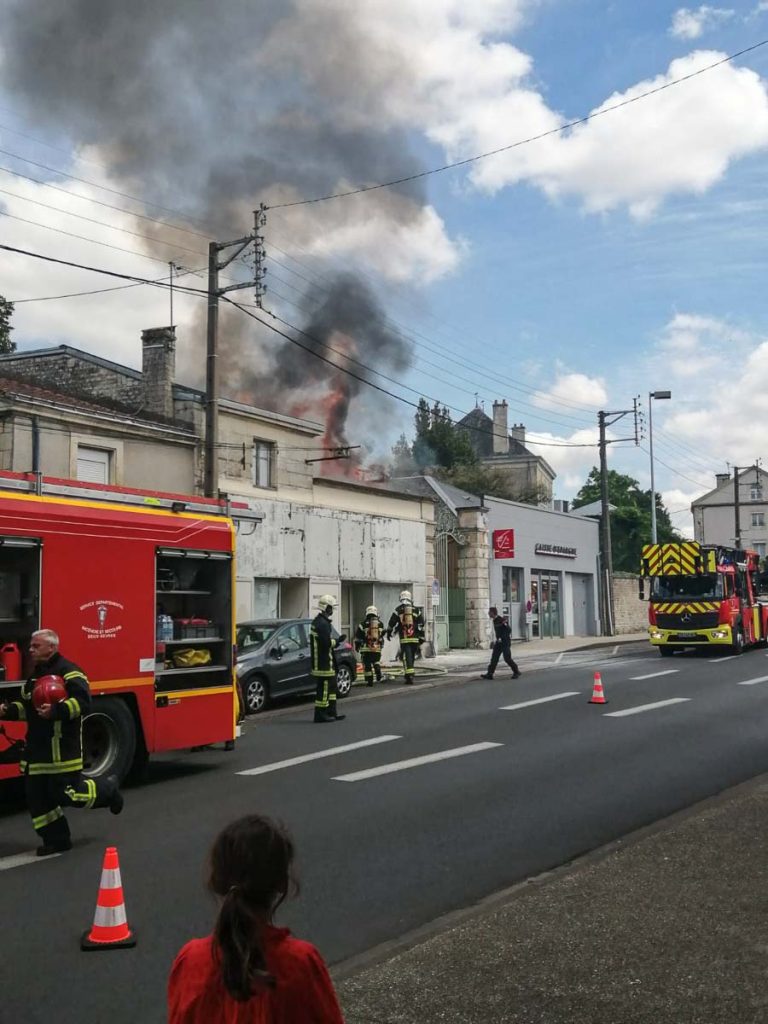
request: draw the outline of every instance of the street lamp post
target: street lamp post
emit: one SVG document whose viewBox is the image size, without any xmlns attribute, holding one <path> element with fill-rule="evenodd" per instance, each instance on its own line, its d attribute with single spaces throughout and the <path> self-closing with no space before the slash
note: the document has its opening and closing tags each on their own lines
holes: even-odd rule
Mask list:
<svg viewBox="0 0 768 1024">
<path fill-rule="evenodd" d="M 655 391 L 649 393 L 649 438 L 650 460 L 651 490 L 651 522 L 652 542 L 657 544 L 657 529 L 656 500 L 654 470 L 653 445 L 652 412 L 652 407 L 653 399 L 659 400 L 664 399 L 671 399 L 671 391 Z"/>
</svg>

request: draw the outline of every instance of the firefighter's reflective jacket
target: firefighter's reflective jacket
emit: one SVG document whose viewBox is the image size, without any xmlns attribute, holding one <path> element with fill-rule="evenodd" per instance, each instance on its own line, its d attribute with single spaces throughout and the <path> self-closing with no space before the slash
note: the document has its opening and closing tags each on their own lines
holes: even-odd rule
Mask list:
<svg viewBox="0 0 768 1024">
<path fill-rule="evenodd" d="M 336 673 L 336 668 L 334 662 L 333 652 L 336 642 L 332 634 L 331 622 L 323 613 L 319 613 L 313 621 L 310 630 L 311 659 L 312 663 L 311 674 L 317 677 L 333 677 Z"/>
<path fill-rule="evenodd" d="M 390 618 L 388 626 L 388 634 L 398 634 L 401 644 L 409 643 L 418 644 L 423 643 L 425 630 L 423 614 L 420 608 L 407 604 L 401 604 L 395 610 Z"/>
<path fill-rule="evenodd" d="M 380 653 L 384 642 L 385 627 L 383 621 L 376 615 L 368 615 L 357 627 L 355 637 L 355 648 L 362 653 Z"/>
<path fill-rule="evenodd" d="M 82 743 L 82 719 L 90 709 L 91 697 L 87 678 L 80 668 L 57 652 L 47 662 L 37 665 L 23 687 L 20 700 L 9 703 L 5 716 L 8 720 L 27 721 L 25 750 L 20 763 L 21 770 L 32 774 L 56 774 L 82 771 L 83 766 Z M 67 693 L 66 699 L 52 706 L 51 718 L 45 719 L 38 714 L 32 702 L 32 693 L 36 679 L 47 675 L 57 675 L 63 679 Z"/>
</svg>

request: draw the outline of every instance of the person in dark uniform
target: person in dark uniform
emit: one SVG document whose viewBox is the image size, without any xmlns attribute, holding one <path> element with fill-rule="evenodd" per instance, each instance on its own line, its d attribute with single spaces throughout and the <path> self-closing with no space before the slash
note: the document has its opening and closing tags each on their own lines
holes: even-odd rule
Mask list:
<svg viewBox="0 0 768 1024">
<path fill-rule="evenodd" d="M 398 634 L 400 642 L 400 655 L 403 663 L 404 679 L 405 684 L 413 684 L 415 671 L 414 666 L 414 661 L 421 644 L 424 640 L 424 618 L 421 610 L 413 605 L 411 594 L 408 590 L 400 592 L 400 603 L 390 617 L 387 630 L 387 639 L 391 639 L 393 633 Z"/>
<path fill-rule="evenodd" d="M 382 650 L 385 633 L 385 627 L 383 622 L 379 617 L 377 607 L 372 605 L 367 607 L 365 619 L 357 626 L 355 637 L 355 648 L 361 653 L 366 685 L 372 688 L 375 672 L 376 682 L 382 682 L 381 660 Z"/>
<path fill-rule="evenodd" d="M 119 814 L 124 807 L 117 776 L 111 775 L 101 781 L 83 776 L 82 721 L 90 710 L 91 696 L 87 677 L 79 667 L 59 654 L 59 636 L 53 630 L 43 629 L 32 633 L 29 650 L 34 662 L 33 672 L 22 687 L 21 700 L 0 705 L 0 719 L 27 722 L 25 746 L 20 765 L 24 779 L 26 799 L 33 825 L 42 842 L 37 851 L 37 856 L 46 856 L 71 850 L 72 844 L 69 826 L 61 806 L 88 808 L 109 807 L 112 813 Z M 36 682 L 44 676 L 56 676 L 63 680 L 67 698 L 57 703 L 45 703 L 35 707 L 33 693 Z"/>
<path fill-rule="evenodd" d="M 334 656 L 334 649 L 336 642 L 332 634 L 331 623 L 335 601 L 334 597 L 326 594 L 320 597 L 318 603 L 319 612 L 313 621 L 310 630 L 311 664 L 311 673 L 316 682 L 316 693 L 314 715 L 314 723 L 326 723 L 344 719 L 346 715 L 339 715 L 337 711 L 337 673 Z"/>
<path fill-rule="evenodd" d="M 511 629 L 506 617 L 499 615 L 497 608 L 494 606 L 489 609 L 488 615 L 493 621 L 495 640 L 492 647 L 492 656 L 486 673 L 480 676 L 484 679 L 492 679 L 501 656 L 512 671 L 512 678 L 519 678 L 521 674 L 516 662 L 511 658 Z"/>
</svg>

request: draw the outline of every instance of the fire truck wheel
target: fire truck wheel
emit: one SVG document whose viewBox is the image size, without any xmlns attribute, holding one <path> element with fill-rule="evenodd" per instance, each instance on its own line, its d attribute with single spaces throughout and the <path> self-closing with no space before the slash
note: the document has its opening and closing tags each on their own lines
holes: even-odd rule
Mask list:
<svg viewBox="0 0 768 1024">
<path fill-rule="evenodd" d="M 337 696 L 343 698 L 349 695 L 353 682 L 353 678 L 348 665 L 343 664 L 338 667 L 337 674 Z"/>
<path fill-rule="evenodd" d="M 136 727 L 132 713 L 124 701 L 116 698 L 98 698 L 93 701 L 91 713 L 83 719 L 83 740 L 84 774 L 90 777 L 99 778 L 114 774 L 123 782 L 133 763 L 136 747 Z"/>
<path fill-rule="evenodd" d="M 665 645 L 663 645 L 658 648 L 660 656 L 665 657 L 671 657 L 675 652 L 675 648 Z"/>
<path fill-rule="evenodd" d="M 247 714 L 256 714 L 262 712 L 269 705 L 269 689 L 266 681 L 262 676 L 255 675 L 244 680 L 242 684 Z"/>
<path fill-rule="evenodd" d="M 744 650 L 745 644 L 743 630 L 740 624 L 734 628 L 732 649 L 734 654 L 741 654 Z"/>
</svg>

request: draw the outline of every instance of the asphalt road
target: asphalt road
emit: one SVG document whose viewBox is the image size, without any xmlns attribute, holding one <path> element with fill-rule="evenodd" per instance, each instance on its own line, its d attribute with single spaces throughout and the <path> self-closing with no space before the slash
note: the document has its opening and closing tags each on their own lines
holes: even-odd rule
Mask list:
<svg viewBox="0 0 768 1024">
<path fill-rule="evenodd" d="M 321 727 L 311 724 L 311 704 L 252 721 L 234 754 L 216 750 L 156 760 L 150 785 L 127 791 L 125 812 L 117 819 L 104 812 L 71 814 L 76 849 L 65 856 L 19 864 L 14 858 L 33 847 L 27 815 L 7 805 L 0 818 L 0 1023 L 163 1022 L 165 980 L 175 952 L 189 937 L 208 933 L 215 908 L 203 891 L 205 852 L 218 827 L 239 814 L 258 809 L 288 823 L 297 841 L 302 893 L 280 918 L 301 936 L 316 942 L 330 963 L 338 963 L 529 876 L 537 874 L 736 783 L 768 770 L 764 717 L 768 707 L 768 659 L 761 649 L 727 661 L 702 654 L 663 660 L 642 644 L 611 657 L 598 651 L 569 654 L 514 681 L 499 674 L 493 682 L 454 680 L 439 686 L 342 702 L 347 721 Z M 87 954 L 79 951 L 79 936 L 92 922 L 104 848 L 111 843 L 118 847 L 129 921 L 139 935 L 137 948 Z M 608 705 L 590 705 L 594 670 L 601 670 Z"/>
</svg>

